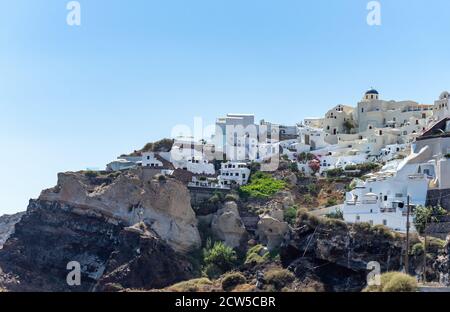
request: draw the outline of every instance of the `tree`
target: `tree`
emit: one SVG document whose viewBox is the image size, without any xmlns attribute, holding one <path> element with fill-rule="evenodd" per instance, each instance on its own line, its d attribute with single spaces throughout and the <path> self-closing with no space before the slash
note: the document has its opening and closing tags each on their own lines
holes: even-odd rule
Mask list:
<svg viewBox="0 0 450 312">
<path fill-rule="evenodd" d="M 426 224 L 428 224 L 434 222 L 438 222 L 439 218 L 439 217 L 443 216 L 447 214 L 447 211 L 443 208 L 439 206 L 431 207 L 426 207 L 420 206 L 415 209 L 415 211 L 414 224 L 417 231 L 422 235 L 425 231 Z"/>
</svg>

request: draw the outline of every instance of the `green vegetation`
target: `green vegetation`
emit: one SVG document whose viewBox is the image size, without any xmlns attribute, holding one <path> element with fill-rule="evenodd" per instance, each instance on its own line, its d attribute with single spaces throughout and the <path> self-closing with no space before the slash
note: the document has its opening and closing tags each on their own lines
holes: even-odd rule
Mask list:
<svg viewBox="0 0 450 312">
<path fill-rule="evenodd" d="M 202 291 L 202 287 L 207 286 L 211 286 L 213 283 L 207 278 L 199 278 L 197 279 L 190 280 L 188 281 L 184 281 L 171 286 L 168 288 L 170 291 L 179 292 L 197 292 Z"/>
<path fill-rule="evenodd" d="M 269 259 L 270 255 L 268 251 L 262 255 L 261 256 L 262 251 L 265 247 L 259 244 L 258 244 L 249 249 L 247 252 L 245 260 L 245 264 L 251 264 L 253 265 L 262 263 Z"/>
<path fill-rule="evenodd" d="M 330 198 L 327 200 L 326 207 L 330 207 L 335 206 L 338 204 L 337 200 L 334 198 Z"/>
<path fill-rule="evenodd" d="M 291 283 L 295 280 L 295 277 L 293 273 L 285 269 L 273 269 L 266 272 L 265 277 L 266 283 L 269 284 L 274 287 L 275 290 L 279 291 L 284 287 Z"/>
<path fill-rule="evenodd" d="M 314 154 L 303 152 L 299 154 L 297 158 L 299 162 L 304 163 L 312 160 L 316 158 Z"/>
<path fill-rule="evenodd" d="M 326 213 L 326 217 L 330 219 L 343 220 L 344 220 L 343 213 L 343 211 L 339 209 L 336 210 L 336 211 L 328 213 L 327 215 Z"/>
<path fill-rule="evenodd" d="M 286 187 L 286 182 L 281 180 L 274 179 L 273 177 L 266 173 L 260 172 L 256 172 L 251 178 L 250 183 L 244 186 L 241 186 L 239 190 L 241 197 L 248 198 L 248 197 L 255 198 L 268 198 Z"/>
<path fill-rule="evenodd" d="M 284 215 L 284 220 L 290 224 L 290 225 L 294 225 L 296 220 L 298 207 L 297 206 L 293 206 L 285 210 Z"/>
<path fill-rule="evenodd" d="M 214 193 L 208 200 L 209 203 L 214 204 L 218 203 L 223 201 L 224 197 L 222 193 L 218 191 L 215 191 Z"/>
<path fill-rule="evenodd" d="M 99 174 L 99 172 L 90 170 L 88 170 L 84 172 L 84 175 L 89 178 L 96 178 Z"/>
<path fill-rule="evenodd" d="M 414 224 L 417 231 L 421 234 L 423 234 L 425 230 L 427 224 L 438 221 L 439 217 L 443 216 L 447 214 L 447 211 L 441 207 L 426 207 L 420 206 L 415 209 L 415 211 Z"/>
<path fill-rule="evenodd" d="M 232 248 L 227 246 L 222 242 L 215 242 L 213 245 L 210 239 L 207 241 L 205 249 L 203 251 L 203 260 L 205 265 L 204 272 L 208 277 L 212 278 L 216 278 L 226 272 L 234 268 L 237 263 L 237 257 L 236 253 Z"/>
<path fill-rule="evenodd" d="M 222 286 L 223 290 L 227 291 L 231 291 L 232 290 L 237 286 L 246 283 L 246 279 L 244 275 L 242 273 L 236 272 L 230 272 L 232 273 L 225 274 L 225 275 L 222 280 Z"/>
<path fill-rule="evenodd" d="M 299 171 L 298 166 L 296 162 L 291 162 L 289 165 L 289 169 L 294 173 L 298 173 Z"/>
<path fill-rule="evenodd" d="M 372 285 L 367 287 L 362 291 L 367 292 L 415 292 L 417 289 L 417 282 L 415 278 L 406 274 L 399 272 L 388 272 L 381 275 L 380 279 L 381 281 L 380 285 Z"/>
<path fill-rule="evenodd" d="M 239 196 L 238 194 L 228 193 L 230 194 L 226 194 L 224 200 L 225 202 L 230 201 L 238 202 L 237 201 L 239 200 Z"/>
<path fill-rule="evenodd" d="M 411 250 L 411 254 L 415 256 L 418 256 L 423 255 L 424 251 L 424 244 L 422 243 L 418 243 L 414 244 Z"/>
<path fill-rule="evenodd" d="M 443 156 L 446 158 L 450 158 L 450 153 L 448 153 Z"/>
<path fill-rule="evenodd" d="M 309 205 L 314 203 L 314 199 L 310 194 L 306 194 L 303 196 L 303 200 L 305 204 Z"/>
<path fill-rule="evenodd" d="M 345 173 L 343 169 L 341 168 L 334 168 L 336 169 L 331 169 L 326 171 L 326 176 L 329 178 L 333 178 L 343 176 Z"/>
<path fill-rule="evenodd" d="M 141 150 L 141 152 L 167 152 L 171 151 L 174 141 L 173 139 L 166 139 L 168 138 L 151 143 L 147 143 Z"/>
</svg>

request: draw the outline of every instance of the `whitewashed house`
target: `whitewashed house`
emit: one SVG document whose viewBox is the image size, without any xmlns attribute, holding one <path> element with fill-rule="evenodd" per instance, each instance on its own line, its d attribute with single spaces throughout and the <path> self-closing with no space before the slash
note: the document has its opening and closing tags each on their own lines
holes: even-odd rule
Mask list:
<svg viewBox="0 0 450 312">
<path fill-rule="evenodd" d="M 397 168 L 386 168 L 378 173 L 370 176 L 365 182 L 360 181 L 354 190 L 347 192 L 343 211 L 345 221 L 353 223 L 358 222 L 366 222 L 375 225 L 384 225 L 396 231 L 402 232 L 406 231 L 407 208 L 408 195 L 409 197 L 411 217 L 411 230 L 415 231 L 412 224 L 414 207 L 426 205 L 428 186 L 432 179 L 428 174 L 419 171 L 421 164 L 426 163 L 430 156 L 430 152 L 429 148 L 424 148 L 417 153 L 411 153 L 407 158 L 400 162 Z"/>
<path fill-rule="evenodd" d="M 157 158 L 154 152 L 145 152 L 143 153 L 142 154 L 142 166 L 148 168 L 152 168 L 159 169 L 163 167 L 163 163 L 159 160 Z"/>
<path fill-rule="evenodd" d="M 221 166 L 219 178 L 219 182 L 223 185 L 231 185 L 235 184 L 240 185 L 246 185 L 250 176 L 250 170 L 246 163 L 240 162 L 227 162 L 221 164 Z"/>
</svg>

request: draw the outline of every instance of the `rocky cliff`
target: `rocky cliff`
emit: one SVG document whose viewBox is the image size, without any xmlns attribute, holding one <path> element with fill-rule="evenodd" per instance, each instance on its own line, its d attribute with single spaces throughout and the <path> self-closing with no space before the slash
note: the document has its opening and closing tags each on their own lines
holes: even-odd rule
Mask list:
<svg viewBox="0 0 450 312">
<path fill-rule="evenodd" d="M 295 273 L 296 277 L 305 284 L 309 281 L 321 282 L 327 291 L 361 291 L 366 284 L 366 279 L 369 272 L 367 266 L 369 262 L 375 261 L 379 263 L 381 272 L 400 270 L 402 266 L 402 249 L 404 245 L 404 238 L 380 226 L 372 227 L 368 224 L 362 224 L 348 225 L 338 220 L 318 219 L 312 216 L 304 215 L 299 221 L 289 240 L 285 244 L 281 251 L 281 259 L 283 264 Z"/>
<path fill-rule="evenodd" d="M 65 173 L 59 174 L 57 187 L 43 191 L 38 200 L 31 200 L 26 213 L 16 225 L 14 234 L 8 239 L 0 253 L 0 288 L 12 291 L 66 291 L 117 290 L 123 288 L 159 288 L 192 276 L 192 267 L 183 254 L 200 246 L 200 240 L 195 215 L 190 205 L 189 193 L 183 184 L 174 179 L 146 177 L 145 171 L 141 169 L 119 174 Z M 69 271 L 66 265 L 74 260 L 81 265 L 81 285 L 69 286 L 66 280 Z"/>
<path fill-rule="evenodd" d="M 19 222 L 21 218 L 24 214 L 24 212 L 20 212 L 12 215 L 6 215 L 0 216 L 0 250 L 5 242 L 10 236 L 10 235 L 14 233 L 15 225 L 15 224 Z"/>
</svg>

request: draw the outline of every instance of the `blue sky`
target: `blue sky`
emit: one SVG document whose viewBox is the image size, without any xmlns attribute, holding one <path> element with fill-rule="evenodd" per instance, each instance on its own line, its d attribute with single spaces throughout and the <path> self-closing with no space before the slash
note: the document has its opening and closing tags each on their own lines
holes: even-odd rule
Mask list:
<svg viewBox="0 0 450 312">
<path fill-rule="evenodd" d="M 290 0 L 81 0 L 81 27 L 69 27 L 66 23 L 66 0 L 0 0 L 0 141 L 1 145 L 0 214 L 25 210 L 29 198 L 36 198 L 41 190 L 55 185 L 57 172 L 103 166 L 118 155 L 141 147 L 147 142 L 169 136 L 173 127 L 178 124 L 192 125 L 194 116 L 202 117 L 206 123 L 212 123 L 217 116 L 232 112 L 255 113 L 257 118 L 292 124 L 310 116 L 322 116 L 328 108 L 338 104 L 355 105 L 367 88 L 376 87 L 384 99 L 413 100 L 431 104 L 443 90 L 450 89 L 450 39 L 450 2 L 446 0 L 381 0 L 382 26 L 367 26 L 366 0 L 318 0 L 312 1 Z"/>
</svg>

